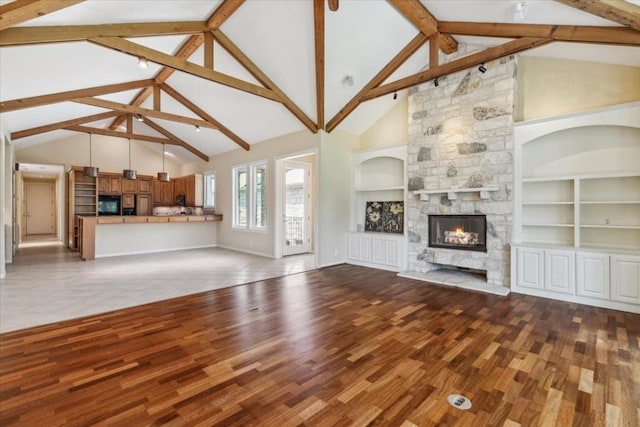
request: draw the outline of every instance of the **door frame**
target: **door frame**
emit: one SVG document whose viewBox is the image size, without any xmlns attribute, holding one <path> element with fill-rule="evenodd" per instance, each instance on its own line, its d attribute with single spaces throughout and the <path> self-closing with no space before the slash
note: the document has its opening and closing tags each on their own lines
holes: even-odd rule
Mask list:
<svg viewBox="0 0 640 427">
<path fill-rule="evenodd" d="M 303 214 L 304 222 L 303 226 L 304 232 L 303 231 L 304 238 L 309 240 L 312 235 L 311 230 L 311 220 L 313 205 L 312 200 L 306 196 L 311 193 L 312 188 L 311 175 L 311 164 L 306 162 L 299 162 L 295 160 L 286 159 L 282 161 L 282 174 L 283 180 L 286 180 L 285 175 L 285 169 L 288 168 L 302 169 L 306 174 L 308 171 L 308 176 L 305 176 L 303 182 L 305 194 L 304 205 L 304 212 Z M 286 245 L 284 243 L 284 239 L 286 230 L 282 230 L 281 240 L 283 256 L 294 255 L 299 253 L 292 254 L 288 253 L 285 254 Z M 286 217 L 284 210 L 286 207 L 286 195 L 284 191 L 281 194 L 283 211 L 281 217 L 282 218 Z M 310 242 L 305 245 L 305 250 L 300 251 L 299 254 L 307 253 L 312 252 L 312 242 Z M 282 182 L 283 188 L 286 186 L 286 182 Z"/>
<path fill-rule="evenodd" d="M 55 180 L 51 179 L 50 180 L 38 179 L 30 179 L 24 181 L 24 203 L 25 213 L 24 234 L 27 235 L 29 231 L 27 226 L 28 222 L 28 187 L 35 185 L 45 185 L 53 190 L 52 201 L 53 205 L 51 211 L 53 218 L 50 220 L 53 228 L 53 233 L 31 233 L 34 234 L 47 234 L 58 235 L 58 224 L 56 184 Z"/>
<path fill-rule="evenodd" d="M 317 178 L 318 170 L 318 149 L 313 149 L 292 153 L 274 158 L 275 162 L 275 199 L 274 232 L 273 236 L 274 246 L 274 258 L 278 259 L 283 257 L 283 233 L 284 231 L 282 217 L 284 210 L 283 201 L 283 165 L 285 161 L 293 161 L 297 158 L 313 155 L 314 159 L 312 166 L 311 176 L 312 180 L 311 187 L 313 190 L 313 194 L 311 210 L 312 214 L 312 223 L 310 228 L 313 230 L 313 239 L 311 249 L 314 255 L 314 264 L 318 266 L 318 218 L 317 220 L 318 207 L 316 202 L 318 195 L 318 182 Z"/>
</svg>

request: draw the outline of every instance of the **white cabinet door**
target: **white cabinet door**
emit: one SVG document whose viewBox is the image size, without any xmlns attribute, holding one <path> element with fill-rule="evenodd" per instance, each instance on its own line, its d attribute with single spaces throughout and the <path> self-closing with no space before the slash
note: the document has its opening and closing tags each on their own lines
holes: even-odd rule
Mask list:
<svg viewBox="0 0 640 427">
<path fill-rule="evenodd" d="M 544 251 L 540 249 L 517 248 L 517 282 L 518 286 L 540 289 L 544 289 Z"/>
<path fill-rule="evenodd" d="M 401 240 L 394 238 L 385 238 L 385 264 L 391 266 L 400 268 L 400 260 L 401 256 L 400 252 L 401 244 Z"/>
<path fill-rule="evenodd" d="M 576 289 L 577 295 L 605 299 L 609 299 L 610 280 L 609 255 L 596 253 L 577 253 L 577 266 Z"/>
<path fill-rule="evenodd" d="M 628 255 L 611 255 L 611 299 L 616 301 L 640 304 L 640 256 Z"/>
<path fill-rule="evenodd" d="M 348 237 L 348 257 L 351 259 L 355 260 L 359 260 L 360 258 L 360 253 L 359 236 L 354 234 L 349 234 Z"/>
<path fill-rule="evenodd" d="M 371 236 L 359 235 L 359 252 L 360 256 L 359 260 L 369 262 L 371 262 Z"/>
<path fill-rule="evenodd" d="M 371 238 L 372 252 L 372 262 L 378 264 L 385 264 L 385 244 L 384 240 L 385 240 L 383 236 L 376 236 Z"/>
<path fill-rule="evenodd" d="M 544 268 L 545 274 L 545 289 L 556 292 L 559 292 L 573 295 L 575 292 L 575 253 L 568 251 L 545 250 L 545 264 Z"/>
</svg>

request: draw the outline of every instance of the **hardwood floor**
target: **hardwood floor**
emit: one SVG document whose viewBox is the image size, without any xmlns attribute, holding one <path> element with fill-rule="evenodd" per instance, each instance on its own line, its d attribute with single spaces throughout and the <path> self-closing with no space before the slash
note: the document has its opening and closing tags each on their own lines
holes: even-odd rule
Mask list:
<svg viewBox="0 0 640 427">
<path fill-rule="evenodd" d="M 344 265 L 150 304 L 0 335 L 0 425 L 13 425 L 143 425 L 326 426 L 359 425 L 400 426 L 460 425 L 487 426 L 636 426 L 640 425 L 640 315 L 518 295 L 499 297 L 438 286 L 398 277 L 394 273 Z M 471 399 L 473 406 L 467 412 L 447 405 L 446 396 L 457 392 Z"/>
</svg>

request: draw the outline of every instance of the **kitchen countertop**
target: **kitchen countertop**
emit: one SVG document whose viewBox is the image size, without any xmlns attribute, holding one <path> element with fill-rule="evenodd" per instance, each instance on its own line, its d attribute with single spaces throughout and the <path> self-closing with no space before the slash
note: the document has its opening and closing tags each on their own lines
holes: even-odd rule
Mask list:
<svg viewBox="0 0 640 427">
<path fill-rule="evenodd" d="M 220 213 L 215 215 L 179 215 L 157 216 L 102 216 L 94 217 L 97 219 L 96 223 L 99 224 L 148 223 L 158 223 L 181 222 L 193 222 L 216 221 L 222 221 L 223 217 Z"/>
</svg>

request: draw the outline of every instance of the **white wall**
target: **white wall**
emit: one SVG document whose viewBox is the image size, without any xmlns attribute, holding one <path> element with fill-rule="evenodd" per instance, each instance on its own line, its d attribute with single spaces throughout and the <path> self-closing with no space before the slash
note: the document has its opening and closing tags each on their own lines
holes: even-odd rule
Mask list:
<svg viewBox="0 0 640 427">
<path fill-rule="evenodd" d="M 16 157 L 18 162 L 65 165 L 65 169 L 71 166 L 89 166 L 89 136 L 85 134 L 78 134 L 67 138 L 52 142 L 28 147 L 16 150 Z M 92 148 L 91 163 L 99 168 L 101 172 L 121 173 L 123 169 L 127 169 L 129 164 L 129 147 L 127 139 L 100 135 L 93 135 L 91 144 Z M 131 168 L 135 170 L 141 175 L 155 175 L 162 170 L 162 144 L 131 140 Z M 171 176 L 178 176 L 181 166 L 166 155 L 165 160 L 165 170 L 169 172 Z"/>
<path fill-rule="evenodd" d="M 6 262 L 11 260 L 11 248 L 12 236 L 5 233 L 5 225 L 12 225 L 12 196 L 13 158 L 14 154 L 12 145 L 10 141 L 9 132 L 3 117 L 0 115 L 0 278 L 6 277 Z"/>
<path fill-rule="evenodd" d="M 318 237 L 317 235 L 319 252 L 317 258 L 319 267 L 342 263 L 346 261 L 346 234 L 349 230 L 349 222 L 351 207 L 351 152 L 358 148 L 359 141 L 357 137 L 342 131 L 335 130 L 330 134 L 320 132 L 321 138 L 319 156 L 318 179 L 319 179 L 317 203 Z"/>
</svg>

